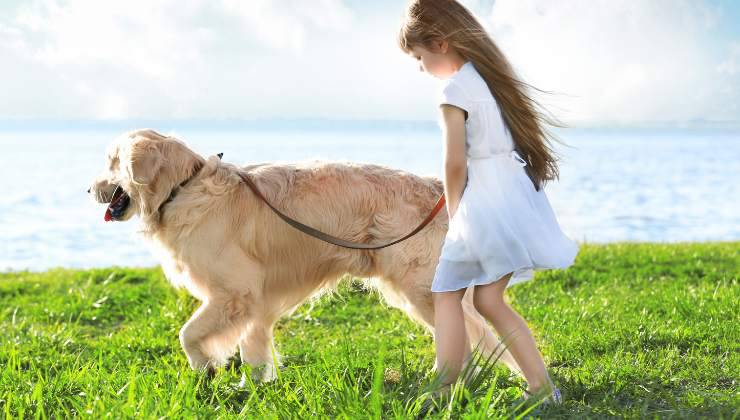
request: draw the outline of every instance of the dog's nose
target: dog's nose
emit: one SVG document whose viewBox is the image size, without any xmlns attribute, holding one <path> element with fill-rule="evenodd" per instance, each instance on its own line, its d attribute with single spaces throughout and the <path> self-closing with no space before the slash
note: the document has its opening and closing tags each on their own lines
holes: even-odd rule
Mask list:
<svg viewBox="0 0 740 420">
<path fill-rule="evenodd" d="M 87 193 L 90 193 L 91 189 L 91 188 L 92 187 L 88 188 Z"/>
</svg>

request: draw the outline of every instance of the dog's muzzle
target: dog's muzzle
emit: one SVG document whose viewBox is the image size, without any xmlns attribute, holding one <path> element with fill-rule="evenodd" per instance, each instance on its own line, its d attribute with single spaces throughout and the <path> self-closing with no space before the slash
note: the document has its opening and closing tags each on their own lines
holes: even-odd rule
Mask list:
<svg viewBox="0 0 740 420">
<path fill-rule="evenodd" d="M 111 197 L 110 203 L 106 210 L 104 218 L 105 222 L 119 220 L 124 214 L 130 203 L 130 196 L 118 185 L 117 185 Z"/>
</svg>

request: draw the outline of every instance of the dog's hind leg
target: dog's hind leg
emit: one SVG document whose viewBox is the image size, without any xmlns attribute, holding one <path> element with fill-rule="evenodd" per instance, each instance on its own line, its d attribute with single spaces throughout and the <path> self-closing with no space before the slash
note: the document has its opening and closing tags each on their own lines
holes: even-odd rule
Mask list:
<svg viewBox="0 0 740 420">
<path fill-rule="evenodd" d="M 280 356 L 275 348 L 273 334 L 273 322 L 252 320 L 249 325 L 244 336 L 240 339 L 239 343 L 240 357 L 242 362 L 252 366 L 252 376 L 254 380 L 263 381 L 271 381 L 277 377 L 277 370 L 281 363 Z"/>
</svg>

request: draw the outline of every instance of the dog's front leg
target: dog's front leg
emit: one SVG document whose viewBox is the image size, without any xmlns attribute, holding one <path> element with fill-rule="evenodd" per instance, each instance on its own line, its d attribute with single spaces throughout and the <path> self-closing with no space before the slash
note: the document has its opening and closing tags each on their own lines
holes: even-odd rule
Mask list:
<svg viewBox="0 0 740 420">
<path fill-rule="evenodd" d="M 210 374 L 214 373 L 218 361 L 210 357 L 204 350 L 207 339 L 216 337 L 223 334 L 228 325 L 228 317 L 224 312 L 224 303 L 217 300 L 204 302 L 180 330 L 179 338 L 183 349 L 187 356 L 191 368 L 195 370 L 200 370 L 207 369 Z"/>
<path fill-rule="evenodd" d="M 281 364 L 280 356 L 275 349 L 273 337 L 273 324 L 266 322 L 253 322 L 248 328 L 245 335 L 239 342 L 240 356 L 242 362 L 252 366 L 252 376 L 254 380 L 260 381 L 271 381 L 277 377 L 277 369 Z"/>
</svg>

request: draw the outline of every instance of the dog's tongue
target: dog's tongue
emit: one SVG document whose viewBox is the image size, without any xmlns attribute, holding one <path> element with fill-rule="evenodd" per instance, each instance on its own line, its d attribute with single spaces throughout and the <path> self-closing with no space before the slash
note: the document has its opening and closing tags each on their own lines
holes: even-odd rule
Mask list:
<svg viewBox="0 0 740 420">
<path fill-rule="evenodd" d="M 118 187 L 114 190 L 114 191 L 109 204 L 108 203 L 104 217 L 105 222 L 109 222 L 109 221 L 113 220 L 112 215 L 111 207 L 120 199 L 123 194 L 123 190 Z"/>
</svg>

